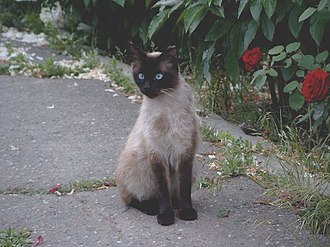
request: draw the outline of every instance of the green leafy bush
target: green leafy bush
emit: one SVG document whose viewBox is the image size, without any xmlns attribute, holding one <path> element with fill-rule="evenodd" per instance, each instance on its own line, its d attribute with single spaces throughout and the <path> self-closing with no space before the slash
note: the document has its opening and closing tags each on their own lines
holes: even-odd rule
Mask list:
<svg viewBox="0 0 330 247">
<path fill-rule="evenodd" d="M 316 134 L 325 135 L 321 131 L 327 128 L 326 134 L 330 132 L 330 118 L 329 114 L 330 104 L 330 97 L 328 97 L 328 93 L 330 85 L 330 63 L 326 62 L 330 52 L 326 50 L 319 53 L 315 56 L 303 54 L 300 42 L 295 42 L 287 45 L 278 45 L 270 49 L 267 53 L 260 69 L 254 72 L 252 82 L 254 82 L 256 87 L 260 90 L 265 86 L 266 82 L 271 83 L 276 83 L 279 87 L 276 95 L 275 88 L 270 87 L 273 104 L 279 108 L 283 108 L 287 105 L 294 111 L 290 113 L 294 116 L 292 117 L 297 117 L 297 113 L 301 114 L 297 119 L 297 124 L 306 122 L 310 132 Z"/>
<path fill-rule="evenodd" d="M 190 0 L 183 0 L 181 1 L 160 1 L 154 6 L 159 7 L 159 12 L 153 19 L 149 27 L 149 38 L 154 37 L 168 19 L 169 20 L 173 15 L 178 25 L 176 29 L 184 35 L 183 39 L 190 39 L 188 45 L 196 46 L 198 51 L 202 50 L 198 59 L 202 61 L 200 70 L 207 81 L 211 80 L 210 64 L 213 63 L 214 57 L 222 56 L 227 73 L 234 82 L 238 80 L 240 72 L 239 60 L 243 54 L 251 44 L 262 44 L 262 48 L 266 49 L 275 43 L 289 43 L 290 41 L 299 40 L 305 49 L 313 51 L 320 47 L 326 47 L 330 38 L 323 35 L 329 31 L 330 12 L 330 3 L 324 0 L 320 1 L 313 1 L 293 0 L 289 1 L 267 0 L 242 0 L 238 1 L 222 0 L 210 0 L 206 1 Z M 174 15 L 177 11 L 179 14 Z"/>
</svg>

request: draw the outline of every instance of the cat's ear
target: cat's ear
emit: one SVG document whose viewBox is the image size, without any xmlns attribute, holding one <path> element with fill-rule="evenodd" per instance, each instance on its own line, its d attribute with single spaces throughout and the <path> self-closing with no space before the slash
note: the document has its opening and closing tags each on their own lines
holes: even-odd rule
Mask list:
<svg viewBox="0 0 330 247">
<path fill-rule="evenodd" d="M 165 59 L 177 60 L 177 50 L 175 45 L 171 46 L 170 46 L 162 53 L 162 57 Z"/>
<path fill-rule="evenodd" d="M 141 51 L 131 42 L 130 43 L 129 47 L 130 49 L 130 53 L 133 59 L 133 61 L 140 60 L 142 60 L 146 55 L 145 53 Z"/>
<path fill-rule="evenodd" d="M 178 58 L 177 55 L 177 49 L 175 45 L 171 46 L 169 46 L 161 55 L 162 60 L 173 64 L 174 65 L 178 64 L 177 63 Z"/>
</svg>

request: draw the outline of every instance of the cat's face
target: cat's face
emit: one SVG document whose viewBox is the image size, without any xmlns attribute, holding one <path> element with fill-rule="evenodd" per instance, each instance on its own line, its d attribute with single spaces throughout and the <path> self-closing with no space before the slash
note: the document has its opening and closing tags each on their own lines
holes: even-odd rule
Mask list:
<svg viewBox="0 0 330 247">
<path fill-rule="evenodd" d="M 175 46 L 168 47 L 166 51 L 162 52 L 146 53 L 139 50 L 132 44 L 130 44 L 130 50 L 132 55 L 134 59 L 133 71 L 133 75 L 134 79 L 140 90 L 143 94 L 150 98 L 154 98 L 162 94 L 163 90 L 170 89 L 174 89 L 178 84 L 178 70 L 176 50 Z"/>
</svg>

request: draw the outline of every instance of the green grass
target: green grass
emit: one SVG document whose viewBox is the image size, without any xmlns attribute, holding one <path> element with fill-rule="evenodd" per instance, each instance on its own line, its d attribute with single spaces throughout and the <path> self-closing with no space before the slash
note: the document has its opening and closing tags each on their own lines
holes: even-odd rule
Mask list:
<svg viewBox="0 0 330 247">
<path fill-rule="evenodd" d="M 250 141 L 239 138 L 238 139 L 232 136 L 232 134 L 228 132 L 222 132 L 215 129 L 206 125 L 202 125 L 201 130 L 201 134 L 204 141 L 218 142 L 217 143 L 218 150 L 215 153 L 215 158 L 212 163 L 213 165 L 213 169 L 217 170 L 219 175 L 223 177 L 229 177 L 242 175 L 246 175 L 250 167 L 256 167 L 257 162 L 253 154 L 254 150 L 255 149 Z"/>
<path fill-rule="evenodd" d="M 201 129 L 201 134 L 202 138 L 204 141 L 215 142 L 219 142 L 220 140 L 219 131 L 214 127 L 209 126 L 205 124 L 202 124 Z"/>
<path fill-rule="evenodd" d="M 14 228 L 10 227 L 8 229 L 4 230 L 0 230 L 0 246 L 3 247 L 25 247 L 32 246 L 32 240 L 28 237 L 30 236 L 30 232 L 27 230 L 15 230 Z"/>
<path fill-rule="evenodd" d="M 69 184 L 63 185 L 62 184 L 58 190 L 58 192 L 63 196 L 74 192 L 91 191 L 100 190 L 116 186 L 115 180 L 111 177 L 108 177 L 104 179 L 82 180 L 75 181 Z M 52 188 L 39 189 L 17 188 L 9 188 L 5 190 L 0 190 L 0 195 L 18 194 L 32 196 L 32 195 L 41 194 L 47 194 L 51 193 L 50 190 Z"/>
<path fill-rule="evenodd" d="M 108 73 L 114 83 L 118 86 L 122 87 L 125 93 L 129 94 L 133 94 L 137 91 L 137 87 L 135 83 L 130 78 L 125 75 L 124 74 L 122 69 L 120 68 L 119 67 L 115 58 L 114 59 L 113 57 L 112 62 L 109 68 Z"/>
<path fill-rule="evenodd" d="M 276 145 L 269 143 L 266 146 L 259 142 L 255 147 L 249 141 L 238 138 L 234 138 L 230 133 L 218 131 L 214 128 L 203 125 L 201 129 L 202 136 L 204 140 L 214 142 L 218 148 L 212 155 L 214 156 L 209 161 L 209 168 L 216 171 L 217 177 L 212 178 L 204 177 L 200 180 L 200 188 L 215 188 L 220 192 L 222 180 L 226 178 L 241 175 L 249 177 L 266 189 L 265 194 L 274 198 L 273 204 L 282 207 L 290 207 L 301 216 L 302 225 L 309 227 L 312 233 L 329 234 L 330 228 L 330 196 L 324 191 L 329 191 L 330 186 L 329 165 L 329 148 L 324 142 L 322 145 L 314 146 L 308 153 L 297 138 L 297 131 L 292 129 L 285 132 L 290 134 L 278 136 L 280 145 Z M 270 174 L 263 169 L 256 158 L 256 154 L 271 155 L 278 157 L 282 167 L 282 172 L 279 174 Z"/>
<path fill-rule="evenodd" d="M 40 78 L 62 77 L 66 75 L 70 76 L 74 75 L 76 76 L 93 68 L 100 67 L 103 69 L 97 55 L 94 50 L 83 54 L 79 66 L 71 67 L 67 67 L 60 64 L 52 58 L 49 58 L 39 64 L 34 63 L 26 58 L 24 54 L 19 53 L 15 56 L 11 58 L 4 64 L 0 66 L 0 74 L 7 75 L 14 73 L 15 74 L 25 74 Z M 8 45 L 7 49 L 9 53 L 13 53 L 15 51 L 12 46 Z"/>
<path fill-rule="evenodd" d="M 62 194 L 67 194 L 73 191 L 75 192 L 88 191 L 92 191 L 104 189 L 109 187 L 113 187 L 116 186 L 115 180 L 111 177 L 109 177 L 105 179 L 87 180 L 76 181 L 68 185 L 65 185 L 60 188 L 59 191 Z"/>
<path fill-rule="evenodd" d="M 54 27 L 53 25 L 49 24 L 45 26 L 43 30 L 46 35 L 51 48 L 63 54 L 68 54 L 77 59 L 78 59 L 82 58 L 83 46 L 86 42 L 87 35 L 78 35 L 74 33 L 70 34 L 66 34 L 64 35 L 58 27 Z"/>
<path fill-rule="evenodd" d="M 38 65 L 37 64 L 33 70 L 32 68 L 32 74 L 37 77 L 45 78 L 56 77 L 62 77 L 65 75 L 69 75 L 75 72 L 77 73 L 77 71 L 75 71 L 72 69 L 67 68 L 56 63 L 54 59 L 50 58 L 49 58 L 42 63 Z"/>
</svg>

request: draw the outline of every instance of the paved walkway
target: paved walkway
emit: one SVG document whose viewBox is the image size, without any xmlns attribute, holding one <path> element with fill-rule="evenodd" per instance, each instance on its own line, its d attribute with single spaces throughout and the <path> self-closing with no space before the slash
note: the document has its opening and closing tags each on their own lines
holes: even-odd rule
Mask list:
<svg viewBox="0 0 330 247">
<path fill-rule="evenodd" d="M 42 246 L 164 246 L 247 247 L 270 246 L 288 247 L 313 246 L 330 246 L 329 241 L 323 236 L 311 236 L 307 230 L 299 228 L 298 217 L 290 211 L 256 203 L 261 197 L 262 189 L 252 181 L 243 177 L 233 178 L 225 180 L 221 192 L 216 194 L 213 190 L 198 189 L 193 192 L 193 203 L 199 214 L 199 219 L 190 223 L 177 219 L 174 225 L 167 227 L 158 226 L 155 216 L 147 216 L 133 209 L 125 208 L 118 197 L 116 187 L 111 187 L 103 190 L 76 192 L 70 195 L 60 196 L 53 194 L 37 194 L 37 190 L 48 190 L 58 183 L 67 185 L 77 180 L 85 180 L 102 179 L 113 175 L 117 160 L 138 113 L 139 105 L 133 104 L 119 91 L 116 98 L 113 93 L 106 91 L 108 83 L 94 80 L 62 79 L 40 79 L 16 76 L 0 76 L 0 192 L 0 229 L 5 229 L 11 226 L 17 228 L 26 228 L 32 231 L 31 239 L 35 239 L 41 235 L 44 239 Z M 217 119 L 217 124 L 237 134 L 242 134 L 236 126 Z M 32 192 L 32 196 L 21 193 L 4 194 L 4 192 L 13 191 L 23 188 Z M 230 210 L 228 217 L 220 217 L 221 212 Z M 206 142 L 203 149 L 210 148 Z"/>
</svg>

